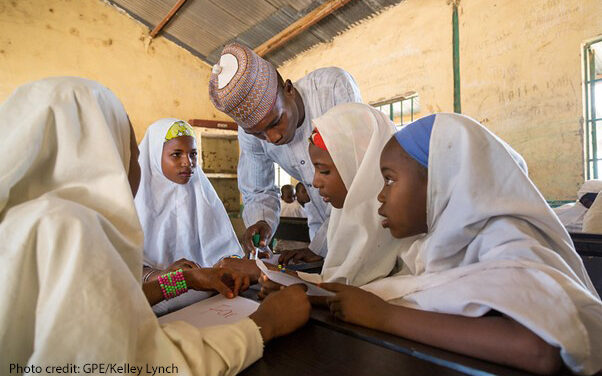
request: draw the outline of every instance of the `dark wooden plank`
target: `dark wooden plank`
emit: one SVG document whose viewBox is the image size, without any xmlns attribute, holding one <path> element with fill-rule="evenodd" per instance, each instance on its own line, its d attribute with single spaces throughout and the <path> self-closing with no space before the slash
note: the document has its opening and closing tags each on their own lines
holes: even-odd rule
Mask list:
<svg viewBox="0 0 602 376">
<path fill-rule="evenodd" d="M 576 251 L 582 256 L 589 256 L 602 257 L 602 235 L 597 234 L 577 233 L 570 233 L 571 238 L 575 246 Z"/>
<path fill-rule="evenodd" d="M 276 230 L 274 238 L 278 239 L 287 240 L 292 240 L 306 242 L 310 242 L 309 232 L 309 228 L 307 224 L 307 219 L 305 218 L 281 217 L 279 225 Z"/>
<path fill-rule="evenodd" d="M 382 349 L 384 355 L 391 351 L 399 353 L 407 364 L 400 366 L 396 373 L 402 375 L 424 375 L 453 374 L 518 376 L 531 375 L 526 372 L 461 355 L 385 333 L 342 322 L 333 318 L 326 308 L 314 307 L 311 313 L 310 323 L 298 331 L 284 338 L 292 337 L 291 342 L 280 340 L 276 340 L 280 347 L 273 350 L 278 353 L 288 351 L 313 366 L 315 356 L 308 350 L 296 351 L 302 347 L 314 347 L 319 346 L 321 341 L 328 341 L 317 337 L 315 344 L 301 334 L 314 326 L 324 327 L 328 331 L 320 331 L 325 338 L 338 338 L 341 343 L 338 348 L 343 349 L 343 343 L 349 342 L 358 347 L 357 341 L 362 341 Z M 258 369 L 253 369 L 251 375 L 268 375 L 271 368 L 266 366 L 274 367 L 272 372 L 281 371 L 272 359 L 283 359 L 284 355 L 270 355 L 269 351 L 274 347 L 266 347 L 263 357 L 269 357 L 271 363 L 266 363 L 259 361 Z M 257 301 L 257 292 L 260 285 L 255 285 L 240 295 Z M 291 375 L 321 375 L 327 373 L 315 372 L 314 368 L 308 368 L 303 372 Z M 346 375 L 347 371 L 343 364 L 341 370 L 328 368 L 332 375 Z M 319 356 L 329 357 L 331 352 L 335 353 L 340 350 L 320 349 L 326 353 Z M 370 368 L 358 373 L 349 373 L 349 375 L 362 374 L 368 374 Z M 560 375 L 571 375 L 566 370 Z M 407 357 L 412 358 L 416 361 L 411 363 Z M 301 359 L 291 364 L 299 364 Z M 379 372 L 372 372 L 373 375 L 379 375 Z M 286 351 L 286 345 L 291 347 Z M 376 351 L 370 346 L 370 351 Z M 396 361 L 389 359 L 390 363 Z M 342 362 L 350 360 L 346 358 Z M 364 361 L 374 361 L 369 359 Z"/>
<path fill-rule="evenodd" d="M 326 376 L 341 375 L 352 376 L 359 375 L 458 375 L 462 373 L 401 353 L 331 330 L 326 327 L 309 322 L 306 326 L 290 335 L 273 340 L 266 344 L 263 357 L 244 371 L 240 375 L 280 375 L 292 376 L 303 375 Z"/>
<path fill-rule="evenodd" d="M 599 295 L 602 295 L 602 257 L 586 256 L 582 256 L 583 263 L 591 280 Z"/>
<path fill-rule="evenodd" d="M 231 121 L 220 121 L 201 119 L 191 119 L 188 121 L 191 126 L 207 128 L 224 129 L 238 131 L 238 127 L 236 123 Z"/>
<path fill-rule="evenodd" d="M 530 373 L 512 368 L 499 365 L 474 358 L 451 352 L 393 335 L 346 323 L 335 319 L 326 309 L 313 307 L 311 315 L 311 320 L 318 325 L 322 325 L 330 329 L 344 334 L 376 345 L 420 359 L 433 365 L 441 366 L 464 374 L 475 375 L 487 375 L 489 374 L 511 376 L 521 376 L 530 375 Z M 560 374 L 570 375 L 569 371 Z"/>
</svg>

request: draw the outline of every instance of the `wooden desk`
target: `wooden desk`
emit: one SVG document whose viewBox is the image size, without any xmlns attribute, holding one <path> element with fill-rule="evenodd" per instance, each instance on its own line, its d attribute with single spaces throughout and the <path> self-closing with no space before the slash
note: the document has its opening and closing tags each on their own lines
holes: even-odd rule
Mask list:
<svg viewBox="0 0 602 376">
<path fill-rule="evenodd" d="M 352 337 L 317 324 L 312 320 L 301 329 L 287 336 L 275 339 L 266 344 L 263 357 L 240 374 L 248 376 L 268 376 L 281 375 L 285 376 L 310 375 L 314 376 L 397 375 L 410 374 L 421 375 L 462 375 L 459 372 L 401 353 Z"/>
<path fill-rule="evenodd" d="M 353 376 L 359 375 L 484 375 L 525 376 L 529 373 L 450 352 L 381 332 L 345 323 L 334 319 L 326 309 L 313 308 L 309 322 L 302 328 L 290 335 L 273 340 L 266 344 L 263 357 L 244 371 L 240 375 L 276 375 L 281 374 L 285 376 L 308 375 L 326 376 L 345 375 Z M 256 300 L 256 290 L 247 290 L 243 295 Z M 559 375 L 572 375 L 565 368 Z"/>
<path fill-rule="evenodd" d="M 310 242 L 308 222 L 307 224 L 307 218 L 285 217 L 281 217 L 279 224 L 274 235 L 274 238 L 278 239 L 299 241 L 304 242 Z"/>
<path fill-rule="evenodd" d="M 597 234 L 577 233 L 570 233 L 571 238 L 575 246 L 576 251 L 582 256 L 602 257 L 602 235 Z"/>
</svg>

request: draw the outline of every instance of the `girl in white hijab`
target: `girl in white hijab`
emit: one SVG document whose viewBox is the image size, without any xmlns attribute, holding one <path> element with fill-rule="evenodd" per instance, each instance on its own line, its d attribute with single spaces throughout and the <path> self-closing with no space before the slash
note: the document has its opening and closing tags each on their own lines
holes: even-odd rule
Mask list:
<svg viewBox="0 0 602 376">
<path fill-rule="evenodd" d="M 184 269 L 202 267 L 211 267 L 226 256 L 242 257 L 243 253 L 224 207 L 213 187 L 201 169 L 197 166 L 197 144 L 192 127 L 184 121 L 178 119 L 166 118 L 157 121 L 149 126 L 140 145 L 141 184 L 135 199 L 136 208 L 144 233 L 144 269 L 143 278 L 145 282 L 155 280 L 158 275 L 180 267 Z M 210 293 L 190 290 L 186 293 L 168 301 L 163 301 L 153 306 L 154 311 L 158 316 L 178 309 L 208 297 Z"/>
<path fill-rule="evenodd" d="M 325 259 L 321 275 L 323 281 L 336 282 L 359 286 L 388 275 L 395 266 L 396 260 L 403 242 L 392 237 L 388 231 L 380 226 L 380 221 L 377 211 L 379 204 L 376 198 L 380 187 L 374 183 L 380 179 L 378 164 L 382 149 L 395 131 L 393 123 L 381 112 L 368 105 L 356 103 L 350 103 L 337 106 L 313 121 L 315 129 L 310 140 L 309 150 L 315 169 L 313 184 L 319 191 L 324 200 L 333 205 L 327 235 L 328 253 Z"/>
<path fill-rule="evenodd" d="M 398 256 L 414 239 L 396 239 L 385 229 L 381 227 L 377 209 L 380 204 L 376 198 L 380 188 L 375 182 L 381 179 L 378 165 L 381 152 L 395 130 L 393 123 L 381 112 L 366 104 L 348 103 L 334 107 L 320 117 L 313 120 L 314 129 L 309 141 L 309 153 L 315 169 L 315 175 L 312 183 L 324 200 L 333 206 L 327 233 L 328 252 L 320 275 L 297 272 L 298 276 L 312 283 L 335 282 L 356 286 L 360 286 L 391 274 L 397 267 Z M 266 296 L 279 289 L 280 285 L 261 277 L 262 288 L 259 296 Z M 321 299 L 315 299 L 314 303 L 322 303 Z"/>
<path fill-rule="evenodd" d="M 421 119 L 397 132 L 384 148 L 379 164 L 386 184 L 377 198 L 382 204 L 378 211 L 385 219 L 381 222 L 397 239 L 422 234 L 402 255 L 403 268 L 397 275 L 379 280 L 359 288 L 337 284 L 322 284 L 337 294 L 328 301 L 332 313 L 338 318 L 457 352 L 539 373 L 554 373 L 563 362 L 575 373 L 592 374 L 602 369 L 602 304 L 566 231 L 524 171 L 514 150 L 474 120 L 458 114 L 437 114 Z"/>
<path fill-rule="evenodd" d="M 556 214 L 559 218 L 561 222 L 569 232 L 585 232 L 584 230 L 587 214 L 591 209 L 594 213 L 597 208 L 592 208 L 594 200 L 600 191 L 602 191 L 602 180 L 589 180 L 582 185 L 577 194 L 578 200 L 574 203 L 570 203 L 553 209 Z M 598 228 L 597 231 L 593 231 L 593 233 L 602 233 L 602 228 Z"/>
<path fill-rule="evenodd" d="M 169 323 L 160 327 L 141 289 L 142 253 L 142 233 L 132 197 L 138 183 L 135 139 L 127 115 L 118 99 L 106 88 L 97 83 L 83 79 L 62 77 L 42 80 L 18 88 L 0 107 L 0 152 L 2 156 L 0 167 L 0 284 L 4 288 L 0 298 L 0 370 L 13 373 L 53 373 L 49 367 L 69 365 L 71 374 L 85 372 L 84 365 L 97 364 L 136 367 L 134 373 L 160 366 L 174 373 L 202 375 L 237 373 L 263 355 L 263 340 L 289 332 L 306 322 L 309 311 L 309 304 L 303 290 L 297 287 L 263 304 L 251 317 L 232 325 L 199 329 L 184 322 Z"/>
<path fill-rule="evenodd" d="M 150 125 L 140 145 L 141 184 L 135 200 L 137 210 L 145 235 L 144 264 L 157 269 L 164 269 L 179 259 L 187 259 L 203 267 L 211 267 L 224 257 L 244 255 L 223 205 L 212 185 L 197 164 L 197 145 L 192 128 L 182 120 L 168 118 L 160 120 Z"/>
</svg>

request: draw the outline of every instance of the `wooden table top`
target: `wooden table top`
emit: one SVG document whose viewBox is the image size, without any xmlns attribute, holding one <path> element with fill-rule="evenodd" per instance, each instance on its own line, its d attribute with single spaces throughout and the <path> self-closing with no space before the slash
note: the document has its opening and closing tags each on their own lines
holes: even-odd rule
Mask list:
<svg viewBox="0 0 602 376">
<path fill-rule="evenodd" d="M 530 375 L 530 373 L 454 353 L 385 333 L 346 323 L 333 318 L 327 309 L 313 307 L 310 320 L 304 327 L 289 335 L 275 339 L 266 344 L 263 357 L 245 370 L 240 375 L 272 375 L 283 374 L 283 376 L 312 375 L 320 376 L 347 375 L 351 376 L 360 375 L 488 375 L 522 376 Z M 257 300 L 255 288 L 241 294 L 248 298 Z M 559 375 L 572 375 L 565 368 Z"/>
</svg>

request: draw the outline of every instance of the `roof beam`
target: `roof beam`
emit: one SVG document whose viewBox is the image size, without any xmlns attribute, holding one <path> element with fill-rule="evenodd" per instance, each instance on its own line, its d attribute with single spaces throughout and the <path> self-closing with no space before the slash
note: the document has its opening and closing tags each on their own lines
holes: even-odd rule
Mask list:
<svg viewBox="0 0 602 376">
<path fill-rule="evenodd" d="M 187 0 L 179 0 L 172 8 L 168 13 L 155 28 L 151 31 L 150 36 L 152 38 L 154 38 L 163 28 Z"/>
<path fill-rule="evenodd" d="M 330 0 L 296 21 L 280 32 L 256 48 L 255 51 L 259 56 L 264 56 L 270 52 L 278 48 L 287 42 L 332 13 L 343 6 L 350 2 L 352 0 Z"/>
</svg>

